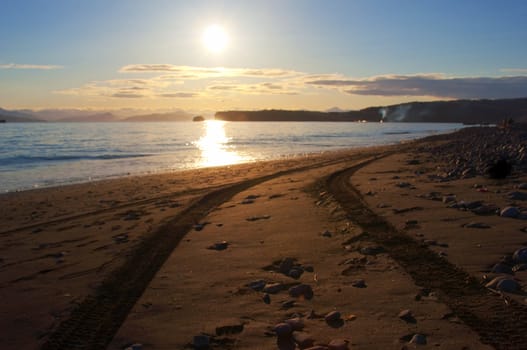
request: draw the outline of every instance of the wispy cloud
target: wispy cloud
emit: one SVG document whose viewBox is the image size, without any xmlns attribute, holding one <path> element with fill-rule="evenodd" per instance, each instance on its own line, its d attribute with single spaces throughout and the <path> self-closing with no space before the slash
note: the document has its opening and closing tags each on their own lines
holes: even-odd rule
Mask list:
<svg viewBox="0 0 527 350">
<path fill-rule="evenodd" d="M 514 98 L 527 96 L 527 76 L 481 77 L 448 77 L 442 74 L 422 74 L 418 75 L 396 75 L 378 76 L 365 79 L 320 79 L 307 81 L 306 83 L 313 86 L 329 88 L 337 88 L 349 94 L 383 96 L 429 96 L 445 98 Z"/>
<path fill-rule="evenodd" d="M 119 69 L 119 72 L 124 73 L 171 73 L 171 78 L 188 79 L 205 79 L 227 77 L 243 77 L 266 78 L 280 78 L 305 74 L 298 71 L 271 68 L 273 69 L 259 69 L 237 68 L 214 67 L 210 68 L 205 67 L 185 66 L 165 64 L 133 64 L 124 66 Z"/>
<path fill-rule="evenodd" d="M 527 74 L 527 68 L 504 68 L 500 69 L 501 72 L 509 74 Z"/>
<path fill-rule="evenodd" d="M 6 64 L 0 64 L 0 69 L 8 69 L 29 70 L 47 70 L 62 69 L 63 67 L 64 66 L 54 65 L 45 65 L 25 64 L 10 63 Z"/>
<path fill-rule="evenodd" d="M 241 94 L 254 94 L 277 95 L 297 95 L 299 92 L 291 88 L 285 84 L 278 82 L 272 82 L 256 83 L 252 84 L 231 82 L 223 83 L 214 83 L 208 86 L 207 89 L 212 92 L 233 92 Z"/>
</svg>

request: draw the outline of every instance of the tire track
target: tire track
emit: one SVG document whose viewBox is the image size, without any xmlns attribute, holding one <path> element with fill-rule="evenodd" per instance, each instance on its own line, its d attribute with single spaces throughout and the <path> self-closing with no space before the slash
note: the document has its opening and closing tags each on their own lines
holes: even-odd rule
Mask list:
<svg viewBox="0 0 527 350">
<path fill-rule="evenodd" d="M 418 286 L 432 290 L 437 291 L 441 302 L 445 303 L 466 324 L 480 335 L 481 341 L 498 349 L 522 350 L 527 348 L 527 307 L 512 300 L 507 301 L 491 293 L 466 272 L 442 258 L 404 233 L 400 232 L 392 225 L 369 209 L 363 198 L 357 189 L 353 187 L 350 180 L 356 171 L 376 159 L 372 159 L 349 168 L 332 174 L 319 184 L 334 197 L 347 212 L 350 220 L 359 225 L 368 232 L 367 238 L 382 246 L 390 256 L 408 272 Z"/>
<path fill-rule="evenodd" d="M 57 349 L 104 349 L 112 339 L 132 308 L 155 275 L 188 231 L 212 210 L 231 198 L 238 193 L 266 181 L 279 177 L 303 171 L 360 160 L 372 156 L 373 152 L 316 162 L 306 166 L 289 169 L 215 189 L 204 195 L 184 209 L 169 222 L 160 227 L 156 232 L 142 242 L 127 258 L 123 265 L 112 272 L 101 284 L 93 296 L 89 296 L 72 311 L 69 318 L 65 320 L 51 333 L 41 348 L 46 350 Z"/>
</svg>

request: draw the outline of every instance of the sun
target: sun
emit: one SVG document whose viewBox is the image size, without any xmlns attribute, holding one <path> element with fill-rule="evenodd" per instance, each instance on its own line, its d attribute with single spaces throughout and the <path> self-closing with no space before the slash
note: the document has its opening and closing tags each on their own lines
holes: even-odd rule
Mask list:
<svg viewBox="0 0 527 350">
<path fill-rule="evenodd" d="M 228 36 L 225 30 L 221 27 L 217 25 L 210 25 L 204 30 L 202 37 L 202 42 L 206 49 L 213 53 L 219 53 L 225 50 L 227 46 L 228 42 Z"/>
</svg>

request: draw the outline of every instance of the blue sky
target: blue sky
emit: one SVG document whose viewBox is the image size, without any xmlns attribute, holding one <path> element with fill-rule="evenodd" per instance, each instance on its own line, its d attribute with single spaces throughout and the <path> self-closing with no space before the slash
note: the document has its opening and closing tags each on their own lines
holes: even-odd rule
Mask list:
<svg viewBox="0 0 527 350">
<path fill-rule="evenodd" d="M 351 109 L 409 101 L 466 98 L 527 97 L 527 1 L 409 1 L 367 0 L 317 1 L 301 0 L 241 1 L 48 0 L 2 0 L 0 15 L 0 107 L 13 108 L 171 109 L 204 110 L 277 108 L 322 110 L 333 107 Z M 212 53 L 202 44 L 201 35 L 211 23 L 223 27 L 228 36 L 228 44 L 222 52 Z"/>
</svg>

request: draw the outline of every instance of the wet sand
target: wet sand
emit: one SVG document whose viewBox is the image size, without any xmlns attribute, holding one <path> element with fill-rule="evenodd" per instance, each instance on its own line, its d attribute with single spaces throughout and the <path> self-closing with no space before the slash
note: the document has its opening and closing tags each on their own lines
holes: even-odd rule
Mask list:
<svg viewBox="0 0 527 350">
<path fill-rule="evenodd" d="M 480 216 L 466 210 L 452 208 L 442 198 L 455 195 L 455 201 L 484 201 L 500 208 L 513 204 L 507 195 L 527 180 L 523 171 L 503 180 L 493 180 L 480 176 L 442 181 L 432 177 L 441 165 L 426 152 L 416 151 L 418 143 L 336 152 L 271 162 L 240 165 L 142 177 L 136 177 L 0 195 L 1 230 L 0 235 L 0 295 L 5 302 L 0 310 L 1 343 L 7 348 L 125 349 L 135 344 L 136 349 L 171 349 L 196 348 L 201 341 L 216 349 L 294 349 L 294 335 L 298 348 L 341 342 L 351 349 L 433 348 L 450 349 L 522 348 L 525 339 L 524 292 L 502 293 L 484 288 L 492 266 L 524 245 L 526 221 L 494 215 Z M 298 329 L 291 335 L 276 337 L 275 326 L 291 318 Z M 313 295 L 294 295 L 295 288 L 300 284 L 308 285 Z M 323 318 L 334 310 L 341 315 L 332 322 Z M 524 270 L 513 275 L 523 287 L 525 276 Z M 425 144 L 451 142 L 445 137 L 438 137 Z M 490 228 L 466 227 L 481 222 Z"/>
</svg>

